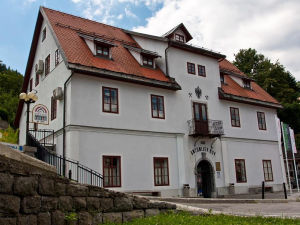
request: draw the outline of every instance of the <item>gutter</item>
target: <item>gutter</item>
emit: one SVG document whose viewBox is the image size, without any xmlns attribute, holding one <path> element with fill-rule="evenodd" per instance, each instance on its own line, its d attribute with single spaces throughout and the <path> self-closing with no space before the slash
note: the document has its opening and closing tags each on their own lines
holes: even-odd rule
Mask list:
<svg viewBox="0 0 300 225">
<path fill-rule="evenodd" d="M 63 162 L 65 165 L 66 152 L 66 133 L 65 129 L 66 125 L 66 92 L 67 84 L 71 79 L 72 75 L 73 77 L 74 72 L 72 70 L 71 74 L 65 82 L 64 85 L 64 98 L 63 115 Z M 66 176 L 65 166 L 63 168 L 63 175 Z"/>
<path fill-rule="evenodd" d="M 165 50 L 165 58 L 166 70 L 166 74 L 169 78 L 170 76 L 169 77 L 169 72 L 168 61 L 167 52 L 170 47 L 170 43 L 168 40 L 168 46 Z"/>
</svg>

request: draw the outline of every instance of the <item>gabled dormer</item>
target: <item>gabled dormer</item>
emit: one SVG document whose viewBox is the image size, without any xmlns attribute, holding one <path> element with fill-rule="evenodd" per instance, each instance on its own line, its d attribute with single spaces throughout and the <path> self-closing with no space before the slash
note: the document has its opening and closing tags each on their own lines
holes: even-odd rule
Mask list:
<svg viewBox="0 0 300 225">
<path fill-rule="evenodd" d="M 164 33 L 163 37 L 168 38 L 172 40 L 177 41 L 183 43 L 185 43 L 189 41 L 193 38 L 189 32 L 186 28 L 183 23 L 181 23 L 169 31 L 165 34 Z"/>
<path fill-rule="evenodd" d="M 155 69 L 156 68 L 156 64 L 155 59 L 159 57 L 161 57 L 158 53 L 140 48 L 134 47 L 130 45 L 123 44 L 123 48 L 124 46 L 133 56 L 139 63 L 142 66 Z"/>
<path fill-rule="evenodd" d="M 83 38 L 89 48 L 93 54 L 95 56 L 103 58 L 112 59 L 111 48 L 117 46 L 116 44 L 115 44 L 111 41 L 101 38 L 94 36 L 89 35 L 80 33 L 79 36 Z"/>
</svg>

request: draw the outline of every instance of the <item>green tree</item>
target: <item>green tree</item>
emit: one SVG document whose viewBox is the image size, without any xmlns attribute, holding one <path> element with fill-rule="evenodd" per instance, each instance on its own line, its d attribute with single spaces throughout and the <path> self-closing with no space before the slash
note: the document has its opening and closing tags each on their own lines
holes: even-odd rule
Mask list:
<svg viewBox="0 0 300 225">
<path fill-rule="evenodd" d="M 0 109 L 1 113 L 0 115 L 1 119 L 8 121 L 12 126 L 14 121 L 18 104 L 18 98 L 22 85 L 23 81 L 23 77 L 18 71 L 10 69 L 9 67 L 7 68 L 5 64 L 4 65 L 0 59 Z"/>
<path fill-rule="evenodd" d="M 288 123 L 294 130 L 297 135 L 296 141 L 297 143 L 298 149 L 300 149 L 300 102 L 299 98 L 300 94 L 300 82 L 296 80 L 290 72 L 286 70 L 284 66 L 278 61 L 274 63 L 269 59 L 263 55 L 257 52 L 255 49 L 250 48 L 248 49 L 241 49 L 235 56 L 234 64 L 242 71 L 251 78 L 263 88 L 271 95 L 275 98 L 283 105 L 283 109 L 279 110 L 278 113 L 279 118 L 284 122 Z"/>
</svg>

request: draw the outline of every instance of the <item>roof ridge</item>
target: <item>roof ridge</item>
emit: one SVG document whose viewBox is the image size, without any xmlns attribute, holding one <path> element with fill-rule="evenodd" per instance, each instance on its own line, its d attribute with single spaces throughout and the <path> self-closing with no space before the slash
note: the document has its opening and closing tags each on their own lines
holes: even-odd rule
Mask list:
<svg viewBox="0 0 300 225">
<path fill-rule="evenodd" d="M 102 23 L 103 22 L 100 22 L 86 18 L 71 14 L 67 13 L 54 9 L 49 8 L 42 6 L 40 7 L 43 9 L 44 9 L 60 13 L 66 15 L 73 17 L 75 17 L 81 19 L 86 20 L 93 23 L 99 24 L 110 27 L 116 29 L 123 31 L 123 29 L 119 27 L 114 26 Z"/>
</svg>

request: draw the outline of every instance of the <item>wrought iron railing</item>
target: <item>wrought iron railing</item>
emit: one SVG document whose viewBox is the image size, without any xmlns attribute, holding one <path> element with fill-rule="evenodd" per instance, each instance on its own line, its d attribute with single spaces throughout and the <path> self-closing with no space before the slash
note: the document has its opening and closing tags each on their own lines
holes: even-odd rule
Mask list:
<svg viewBox="0 0 300 225">
<path fill-rule="evenodd" d="M 29 132 L 40 144 L 46 147 L 54 146 L 54 130 L 46 129 L 37 129 L 39 130 L 30 129 Z"/>
<path fill-rule="evenodd" d="M 202 122 L 194 120 L 196 119 L 192 119 L 187 121 L 189 130 L 189 135 L 196 136 L 219 136 L 224 135 L 223 122 L 220 120 L 209 120 L 205 122 L 201 121 Z"/>
<path fill-rule="evenodd" d="M 62 176 L 66 176 L 70 179 L 74 180 L 82 184 L 87 184 L 102 187 L 103 185 L 103 176 L 99 173 L 81 164 L 77 161 L 67 158 L 61 156 L 51 152 L 43 145 L 44 142 L 40 143 L 33 135 L 32 133 L 29 133 L 29 145 L 37 148 L 37 151 L 35 155 L 36 158 L 49 164 L 55 166 L 58 174 Z"/>
</svg>

